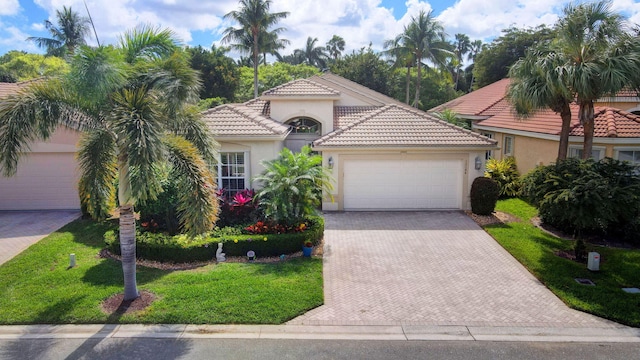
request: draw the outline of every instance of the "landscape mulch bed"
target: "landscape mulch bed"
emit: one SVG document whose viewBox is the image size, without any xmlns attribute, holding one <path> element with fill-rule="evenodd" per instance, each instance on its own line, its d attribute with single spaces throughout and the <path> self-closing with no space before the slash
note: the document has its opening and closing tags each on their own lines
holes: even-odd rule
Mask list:
<svg viewBox="0 0 640 360">
<path fill-rule="evenodd" d="M 520 222 L 521 220 L 514 216 L 510 214 L 498 211 L 494 212 L 490 215 L 479 215 L 475 214 L 470 211 L 465 211 L 465 213 L 479 225 L 484 226 L 496 224 L 503 224 L 511 222 Z"/>
<path fill-rule="evenodd" d="M 128 314 L 144 310 L 157 298 L 153 293 L 145 290 L 142 290 L 139 297 L 135 299 L 127 301 L 124 301 L 124 294 L 120 293 L 112 296 L 105 300 L 102 304 L 102 311 L 107 314 L 112 315 L 119 315 Z"/>
</svg>

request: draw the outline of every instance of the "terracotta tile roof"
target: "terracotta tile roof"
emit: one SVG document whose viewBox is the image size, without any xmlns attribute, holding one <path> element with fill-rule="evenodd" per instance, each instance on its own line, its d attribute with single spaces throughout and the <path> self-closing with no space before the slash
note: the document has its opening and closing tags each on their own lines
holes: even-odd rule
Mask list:
<svg viewBox="0 0 640 360">
<path fill-rule="evenodd" d="M 380 106 L 334 106 L 334 129 L 338 129 L 354 122 L 361 118 L 363 114 L 376 110 L 380 108 Z"/>
<path fill-rule="evenodd" d="M 389 104 L 395 104 L 408 107 L 409 106 L 393 98 L 378 92 L 367 87 L 345 78 L 329 72 L 327 72 L 320 75 L 315 75 L 308 79 L 317 82 L 338 90 L 355 94 L 365 98 L 368 103 L 373 106 L 383 106 Z"/>
<path fill-rule="evenodd" d="M 243 104 L 244 105 L 254 110 L 267 117 L 270 117 L 270 101 L 259 98 L 255 99 L 253 99 L 248 101 Z"/>
<path fill-rule="evenodd" d="M 340 92 L 322 84 L 306 79 L 298 79 L 268 90 L 263 93 L 262 97 L 298 97 L 302 96 L 307 97 L 339 97 Z"/>
<path fill-rule="evenodd" d="M 495 106 L 503 107 L 506 91 L 510 83 L 510 79 L 503 79 L 494 83 L 479 89 L 431 109 L 427 112 L 438 112 L 446 109 L 450 109 L 461 115 L 476 116 L 491 115 L 491 113 L 496 111 L 491 108 Z"/>
<path fill-rule="evenodd" d="M 477 124 L 483 126 L 525 131 L 555 135 L 559 135 L 561 130 L 561 119 L 559 115 L 550 110 L 542 110 L 537 112 L 529 118 L 524 119 L 520 119 L 513 113 L 511 108 L 507 108 L 498 114 L 488 119 L 482 121 Z M 607 107 L 594 107 L 595 127 L 594 137 L 640 137 L 640 116 L 629 113 L 618 109 Z M 571 107 L 572 114 L 571 129 L 570 136 L 584 136 L 584 130 L 578 119 L 578 105 L 574 104 Z"/>
<path fill-rule="evenodd" d="M 366 114 L 361 119 L 322 137 L 314 142 L 314 146 L 331 147 L 483 147 L 488 148 L 495 147 L 496 141 L 437 119 L 423 112 L 392 104 Z"/>
<path fill-rule="evenodd" d="M 244 105 L 236 104 L 226 104 L 208 110 L 202 113 L 202 118 L 208 125 L 215 136 L 271 136 L 286 135 L 289 131 L 289 127 L 275 121 Z"/>
</svg>

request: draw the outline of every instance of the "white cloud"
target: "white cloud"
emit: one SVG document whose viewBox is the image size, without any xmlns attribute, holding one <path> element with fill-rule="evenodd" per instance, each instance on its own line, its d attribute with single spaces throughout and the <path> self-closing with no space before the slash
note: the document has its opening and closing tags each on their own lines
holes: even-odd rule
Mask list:
<svg viewBox="0 0 640 360">
<path fill-rule="evenodd" d="M 20 10 L 20 6 L 18 0 L 0 0 L 0 16 L 11 15 L 16 15 Z"/>
<path fill-rule="evenodd" d="M 24 41 L 30 36 L 28 34 L 24 33 L 20 30 L 14 26 L 7 25 L 0 22 L 0 29 L 2 29 L 0 32 L 0 47 L 3 47 L 9 50 L 23 50 L 29 52 L 37 52 L 37 47 L 31 42 Z"/>
</svg>

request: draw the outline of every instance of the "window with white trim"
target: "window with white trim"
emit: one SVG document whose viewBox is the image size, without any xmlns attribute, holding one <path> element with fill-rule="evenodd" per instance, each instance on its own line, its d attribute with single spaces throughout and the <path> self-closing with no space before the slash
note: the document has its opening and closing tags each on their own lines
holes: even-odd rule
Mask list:
<svg viewBox="0 0 640 360">
<path fill-rule="evenodd" d="M 489 160 L 493 155 L 493 151 L 491 150 L 489 150 L 485 152 L 485 160 Z M 493 139 L 494 134 L 493 133 L 485 132 L 481 132 L 481 136 L 482 135 L 490 139 Z"/>
<path fill-rule="evenodd" d="M 218 186 L 224 190 L 224 195 L 230 197 L 247 188 L 245 161 L 246 157 L 244 152 L 227 152 L 223 153 L 220 153 L 220 161 L 218 165 L 218 169 L 219 179 Z"/>
<path fill-rule="evenodd" d="M 640 149 L 638 150 L 621 150 L 617 151 L 617 159 L 621 161 L 625 161 L 630 163 L 634 165 L 640 165 Z"/>
<path fill-rule="evenodd" d="M 581 146 L 569 146 L 568 153 L 568 157 L 571 158 L 577 158 L 581 159 L 582 157 L 583 151 L 583 147 Z M 605 148 L 596 147 L 592 147 L 591 158 L 597 161 L 598 161 L 604 158 Z"/>
<path fill-rule="evenodd" d="M 503 152 L 505 156 L 513 156 L 514 137 L 510 136 L 504 136 Z"/>
</svg>

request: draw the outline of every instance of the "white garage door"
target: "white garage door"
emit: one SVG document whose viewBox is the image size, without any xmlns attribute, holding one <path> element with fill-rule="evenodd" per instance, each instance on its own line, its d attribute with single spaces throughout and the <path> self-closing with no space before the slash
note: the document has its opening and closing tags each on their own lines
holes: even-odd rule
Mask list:
<svg viewBox="0 0 640 360">
<path fill-rule="evenodd" d="M 77 187 L 78 175 L 74 153 L 32 153 L 22 158 L 18 164 L 17 175 L 7 178 L 0 175 L 0 210 L 27 210 L 50 209 L 80 209 Z"/>
<path fill-rule="evenodd" d="M 405 159 L 391 160 L 346 160 L 344 164 L 344 210 L 382 210 L 391 209 L 400 210 L 423 209 L 461 209 L 462 190 L 463 164 L 461 160 L 409 160 Z"/>
</svg>

